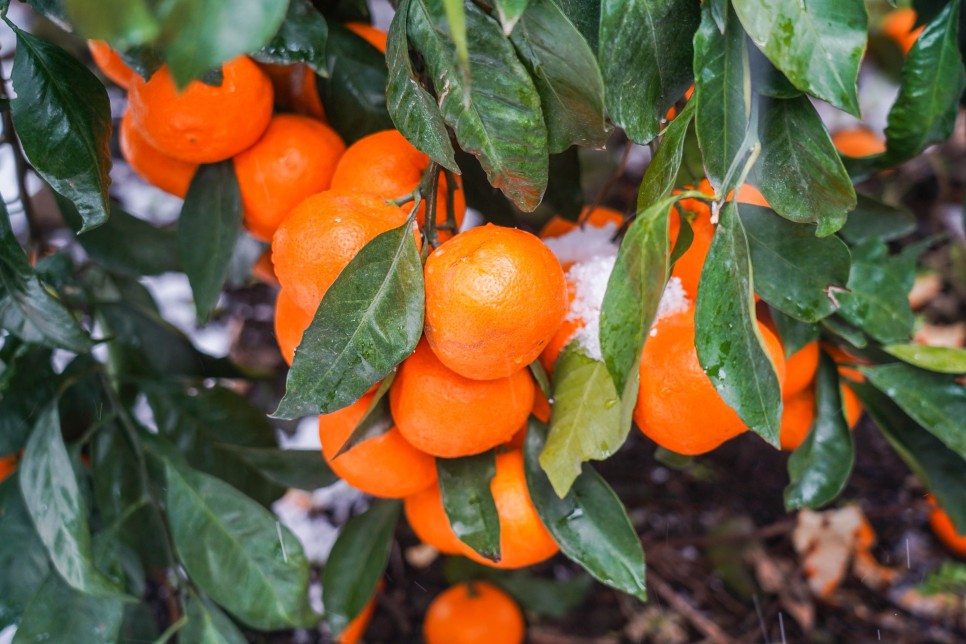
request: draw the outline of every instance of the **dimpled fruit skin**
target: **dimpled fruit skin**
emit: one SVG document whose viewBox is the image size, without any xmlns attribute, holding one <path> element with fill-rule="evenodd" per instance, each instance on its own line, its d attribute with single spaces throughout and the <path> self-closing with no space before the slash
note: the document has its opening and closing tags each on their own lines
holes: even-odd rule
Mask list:
<svg viewBox="0 0 966 644">
<path fill-rule="evenodd" d="M 242 196 L 245 226 L 253 236 L 263 241 L 270 241 L 275 231 L 291 210 L 306 198 L 329 188 L 336 165 L 346 147 L 337 133 L 326 125 L 312 118 L 291 114 L 281 114 L 273 117 L 266 131 L 255 144 L 235 157 L 234 164 Z"/>
<path fill-rule="evenodd" d="M 484 381 L 466 378 L 454 372 L 441 363 L 424 339 L 420 341 L 414 353 L 402 363 L 390 390 L 390 401 L 392 414 L 403 436 L 416 447 L 433 455 L 450 458 L 480 453 L 508 440 L 526 420 L 534 404 L 535 386 L 528 369 L 519 370 L 508 377 Z"/>
<path fill-rule="evenodd" d="M 514 600 L 497 587 L 487 582 L 475 581 L 457 584 L 438 595 L 429 606 L 423 624 L 424 637 L 427 644 L 521 644 L 525 635 L 525 622 L 521 611 Z"/>
<path fill-rule="evenodd" d="M 279 282 L 293 302 L 309 314 L 314 315 L 324 294 L 352 258 L 370 241 L 381 233 L 402 225 L 408 219 L 404 211 L 374 196 L 360 193 L 345 194 L 334 191 L 328 191 L 309 197 L 296 206 L 280 225 L 273 238 L 273 262 Z"/>
<path fill-rule="evenodd" d="M 527 232 L 488 224 L 462 233 L 437 248 L 425 263 L 426 314 L 425 333 L 431 347 L 445 365 L 468 378 L 490 379 L 508 376 L 536 359 L 562 323 L 567 311 L 568 298 L 563 270 L 554 255 L 539 238 Z"/>
<path fill-rule="evenodd" d="M 435 459 L 406 442 L 396 427 L 385 433 L 361 442 L 339 456 L 335 456 L 363 417 L 373 398 L 373 394 L 367 394 L 351 406 L 319 417 L 319 434 L 325 459 L 336 474 L 351 485 L 371 495 L 384 498 L 401 498 L 415 493 L 433 484 L 436 479 Z"/>
<path fill-rule="evenodd" d="M 177 197 L 184 198 L 199 164 L 183 161 L 166 155 L 156 149 L 144 137 L 135 124 L 129 110 L 122 115 L 119 137 L 119 146 L 123 157 L 135 172 L 147 182 Z"/>
<path fill-rule="evenodd" d="M 634 419 L 641 431 L 659 445 L 679 454 L 692 455 L 706 453 L 728 440 L 748 430 L 735 411 L 725 403 L 700 365 L 695 347 L 694 307 L 685 311 L 667 316 L 658 321 L 645 345 L 640 366 L 641 379 L 638 399 L 634 412 Z M 776 336 L 762 324 L 757 324 L 776 369 L 780 385 L 784 381 L 785 364 L 782 347 Z"/>
<path fill-rule="evenodd" d="M 271 119 L 273 107 L 273 89 L 269 77 L 249 58 L 242 56 L 224 64 L 222 85 L 212 86 L 193 80 L 183 91 L 179 92 L 167 68 L 162 66 L 147 82 L 135 80 L 130 87 L 129 106 L 136 124 L 155 148 L 167 155 L 192 163 L 213 163 L 227 159 L 250 147 L 261 137 Z"/>
</svg>

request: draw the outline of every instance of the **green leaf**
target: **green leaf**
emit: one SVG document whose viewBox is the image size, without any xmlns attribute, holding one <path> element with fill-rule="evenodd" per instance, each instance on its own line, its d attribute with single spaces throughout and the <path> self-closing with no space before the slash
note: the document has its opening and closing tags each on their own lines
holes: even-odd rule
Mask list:
<svg viewBox="0 0 966 644">
<path fill-rule="evenodd" d="M 777 69 L 770 62 L 756 46 L 747 47 L 749 58 L 749 67 L 751 75 L 751 86 L 754 93 L 775 98 L 787 99 L 799 96 L 802 92 L 793 86 L 789 80 Z"/>
<path fill-rule="evenodd" d="M 783 493 L 786 510 L 791 511 L 805 507 L 817 509 L 828 504 L 842 492 L 850 476 L 855 460 L 854 441 L 844 414 L 836 363 L 824 352 L 821 356 L 816 381 L 815 419 L 804 442 L 791 456 L 788 462 L 790 482 Z"/>
<path fill-rule="evenodd" d="M 849 213 L 846 225 L 838 232 L 849 244 L 858 245 L 870 240 L 891 241 L 905 236 L 916 230 L 915 216 L 904 207 L 889 205 L 865 194 L 857 193 L 857 207 Z"/>
<path fill-rule="evenodd" d="M 584 37 L 593 52 L 598 52 L 598 45 L 599 29 L 601 10 L 601 0 L 556 0 L 556 2 Z"/>
<path fill-rule="evenodd" d="M 394 423 L 387 393 L 396 373 L 391 373 L 387 378 L 383 380 L 370 402 L 366 410 L 355 428 L 336 453 L 333 459 L 338 457 L 365 441 L 385 434 L 392 430 Z"/>
<path fill-rule="evenodd" d="M 586 201 L 581 182 L 581 166 L 578 146 L 573 146 L 560 154 L 551 154 L 549 160 L 549 181 L 542 205 L 560 216 L 572 221 L 576 221 L 586 205 Z M 488 217 L 491 212 L 487 211 Z"/>
<path fill-rule="evenodd" d="M 299 542 L 270 512 L 217 478 L 186 469 L 182 472 L 165 459 L 164 466 L 166 485 L 165 502 L 171 533 L 180 559 L 193 582 L 219 604 L 248 625 L 263 630 L 310 626 L 318 620 L 308 605 L 309 567 Z"/>
<path fill-rule="evenodd" d="M 34 596 L 24 613 L 13 640 L 14 644 L 49 642 L 116 642 L 123 617 L 124 604 L 120 599 L 100 597 L 75 590 L 57 575 L 51 572 Z"/>
<path fill-rule="evenodd" d="M 886 352 L 908 364 L 934 372 L 949 374 L 966 374 L 966 350 L 959 348 L 932 346 L 917 344 L 892 344 L 883 347 Z"/>
<path fill-rule="evenodd" d="M 791 223 L 767 208 L 742 203 L 740 207 L 740 217 L 747 236 L 754 275 L 754 290 L 768 303 L 793 317 L 806 322 L 815 322 L 834 313 L 836 306 L 830 295 L 830 288 L 844 289 L 849 277 L 850 254 L 846 245 L 836 237 L 816 238 L 813 225 Z"/>
<path fill-rule="evenodd" d="M 802 96 L 792 99 L 767 101 L 763 106 L 763 115 L 760 131 L 762 153 L 754 172 L 755 181 L 762 194 L 774 210 L 790 221 L 818 223 L 817 235 L 826 236 L 837 231 L 845 224 L 847 212 L 856 206 L 856 195 L 850 178 L 816 110 L 807 97 Z"/>
<path fill-rule="evenodd" d="M 753 41 L 776 67 L 798 88 L 860 118 L 857 90 L 858 71 L 865 51 L 868 26 L 868 18 L 863 0 L 817 0 L 806 4 L 798 0 L 734 0 L 733 5 L 745 29 Z"/>
<path fill-rule="evenodd" d="M 388 110 L 397 129 L 417 148 L 439 164 L 458 174 L 460 170 L 454 158 L 454 152 L 445 123 L 433 96 L 420 83 L 419 76 L 414 69 L 409 54 L 409 43 L 407 29 L 410 0 L 402 0 L 398 6 L 388 33 L 386 60 L 389 67 L 386 95 Z"/>
<path fill-rule="evenodd" d="M 703 10 L 700 27 L 694 37 L 694 60 L 695 92 L 692 99 L 697 105 L 695 116 L 696 131 L 708 178 L 715 188 L 720 188 L 729 170 L 739 156 L 748 125 L 751 98 L 748 73 L 748 56 L 745 35 L 734 14 L 730 13 L 723 34 L 712 19 L 710 2 Z"/>
<path fill-rule="evenodd" d="M 286 16 L 289 2 L 276 0 L 245 0 L 243 6 L 231 0 L 178 0 L 162 4 L 157 8 L 164 26 L 165 58 L 176 84 L 183 87 L 206 71 L 242 54 L 260 49 L 275 35 Z"/>
<path fill-rule="evenodd" d="M 890 398 L 908 415 L 961 457 L 966 459 L 966 434 L 963 430 L 963 420 L 966 416 L 966 388 L 949 375 L 930 373 L 901 363 L 859 368 L 866 377 L 871 384 Z"/>
<path fill-rule="evenodd" d="M 638 215 L 628 229 L 622 242 L 607 287 L 601 308 L 600 327 L 600 339 L 603 358 L 618 392 L 624 392 L 628 382 L 639 369 L 640 357 L 650 328 L 653 323 L 668 277 L 669 269 L 668 259 L 669 251 L 668 210 L 679 197 L 673 196 L 642 208 L 643 202 L 639 202 Z"/>
<path fill-rule="evenodd" d="M 64 4 L 64 0 L 26 0 L 26 3 L 30 5 L 38 13 L 55 22 L 68 23 L 68 18 Z M 9 5 L 9 1 L 5 0 L 6 5 Z"/>
<path fill-rule="evenodd" d="M 925 27 L 910 51 L 903 66 L 899 94 L 890 111 L 886 130 L 887 148 L 884 161 L 892 166 L 920 154 L 929 144 L 945 141 L 953 132 L 961 95 L 966 85 L 962 59 L 957 44 L 957 32 L 961 2 L 947 2 L 945 8 Z"/>
<path fill-rule="evenodd" d="M 75 203 L 84 222 L 82 230 L 94 228 L 108 220 L 108 198 L 109 174 L 112 164 L 109 144 L 112 128 L 109 101 L 105 87 L 83 64 L 59 47 L 13 27 L 18 38 L 11 81 L 17 93 L 10 106 L 15 128 L 26 156 L 36 171 L 56 191 Z"/>
<path fill-rule="evenodd" d="M 803 322 L 787 315 L 775 307 L 769 307 L 769 312 L 776 328 L 783 347 L 786 359 L 790 357 L 810 343 L 818 339 L 820 332 L 819 325 Z"/>
<path fill-rule="evenodd" d="M 332 634 L 337 637 L 355 617 L 359 615 L 367 602 L 374 596 L 378 582 L 385 572 L 401 507 L 400 502 L 395 500 L 380 500 L 374 502 L 366 512 L 351 519 L 343 528 L 332 549 L 322 573 L 322 594 L 325 607 L 325 620 Z"/>
<path fill-rule="evenodd" d="M 49 406 L 39 417 L 26 447 L 20 467 L 20 484 L 26 507 L 55 569 L 70 586 L 86 594 L 104 597 L 118 595 L 119 589 L 93 566 L 86 506 L 60 431 L 60 421 L 56 406 Z"/>
<path fill-rule="evenodd" d="M 27 605 L 47 576 L 50 569 L 47 552 L 35 529 L 25 506 L 19 487 L 19 475 L 13 474 L 0 484 L 0 571 L 0 631 L 10 625 L 18 622 Z"/>
<path fill-rule="evenodd" d="M 856 393 L 882 433 L 899 455 L 932 493 L 947 512 L 960 533 L 966 533 L 966 461 L 937 438 L 917 424 L 886 396 L 867 383 L 855 383 L 849 385 Z"/>
<path fill-rule="evenodd" d="M 660 132 L 660 121 L 668 110 L 685 92 L 693 80 L 692 61 L 694 54 L 692 38 L 700 20 L 699 4 L 693 0 L 601 0 L 598 54 L 606 90 L 605 99 L 608 112 L 614 123 L 623 128 L 630 139 L 639 144 L 649 143 Z"/>
<path fill-rule="evenodd" d="M 564 497 L 580 474 L 583 463 L 590 460 L 605 460 L 614 454 L 624 442 L 630 429 L 630 423 L 624 423 L 618 393 L 604 363 L 589 357 L 572 341 L 564 349 L 555 365 L 553 387 L 554 410 L 546 445 L 540 455 L 540 465 L 546 473 L 558 497 Z"/>
<path fill-rule="evenodd" d="M 530 494 L 541 520 L 567 557 L 581 566 L 602 583 L 646 601 L 644 551 L 620 500 L 604 480 L 588 465 L 583 466 L 582 471 L 565 497 L 558 497 L 538 462 L 548 431 L 546 425 L 531 418 L 524 447 L 525 473 Z"/>
<path fill-rule="evenodd" d="M 7 292 L 0 300 L 0 327 L 27 342 L 54 348 L 60 348 L 79 353 L 87 351 L 91 348 L 91 340 L 62 302 L 33 275 L 19 279 L 20 283 L 11 283 L 10 277 L 7 273 L 7 255 L 0 259 L 0 282 Z M 0 252 L 6 253 L 6 248 L 0 248 Z"/>
<path fill-rule="evenodd" d="M 781 394 L 779 381 L 757 325 L 754 307 L 752 269 L 748 242 L 735 202 L 728 202 L 720 213 L 720 220 L 703 268 L 697 296 L 695 318 L 695 346 L 700 364 L 723 399 L 749 428 L 777 448 L 779 444 L 781 408 Z"/>
<path fill-rule="evenodd" d="M 457 537 L 486 559 L 497 562 L 502 558 L 500 544 L 500 523 L 495 502 L 489 486 L 496 473 L 495 453 L 491 450 L 482 454 L 452 459 L 437 458 L 436 463 L 443 506 L 450 524 Z"/>
<path fill-rule="evenodd" d="M 602 148 L 609 136 L 604 113 L 604 84 L 595 56 L 576 28 L 553 0 L 525 0 L 530 3 L 510 37 L 522 61 L 529 71 L 539 93 L 548 133 L 548 148 L 550 153 L 562 152 L 574 144 Z"/>
<path fill-rule="evenodd" d="M 538 388 L 548 400 L 551 396 L 550 380 L 546 371 L 538 360 L 533 361 L 535 362 L 530 363 L 529 368 Z"/>
<path fill-rule="evenodd" d="M 667 196 L 675 186 L 677 177 L 681 167 L 687 132 L 694 115 L 696 102 L 690 100 L 682 111 L 664 130 L 662 140 L 646 170 L 639 191 L 638 200 L 640 204 L 650 205 Z"/>
<path fill-rule="evenodd" d="M 531 0 L 495 0 L 496 9 L 499 20 L 506 34 L 511 35 L 518 21 L 524 14 Z"/>
<path fill-rule="evenodd" d="M 319 96 L 325 108 L 327 120 L 342 137 L 348 145 L 369 134 L 393 128 L 393 122 L 387 109 L 387 75 L 386 59 L 380 51 L 363 39 L 339 24 L 330 23 L 326 48 L 328 78 L 317 78 L 317 85 Z"/>
<path fill-rule="evenodd" d="M 159 34 L 160 26 L 145 0 L 102 0 L 96 3 L 91 3 L 84 0 L 63 0 L 70 22 L 87 38 L 106 40 L 111 42 L 115 48 L 123 49 L 151 42 Z"/>
<path fill-rule="evenodd" d="M 326 43 L 328 32 L 326 20 L 313 5 L 310 0 L 290 0 L 287 13 L 277 32 L 263 48 L 252 55 L 258 61 L 279 64 L 291 64 L 303 62 L 318 74 L 324 76 L 328 74 L 326 55 Z"/>
<path fill-rule="evenodd" d="M 268 448 L 245 447 L 236 445 L 217 445 L 216 449 L 228 451 L 239 457 L 267 479 L 281 486 L 295 488 L 310 491 L 331 485 L 339 479 L 330 469 L 323 458 L 320 450 L 284 450 Z"/>
<path fill-rule="evenodd" d="M 304 333 L 286 381 L 286 392 L 274 415 L 283 418 L 329 413 L 354 403 L 374 384 L 382 379 L 414 350 L 422 332 L 424 311 L 423 275 L 411 221 L 407 220 L 402 226 L 380 234 L 365 246 L 349 263 L 326 293 L 311 324 Z"/>
<path fill-rule="evenodd" d="M 914 316 L 909 305 L 908 294 L 913 285 L 915 269 L 915 258 L 904 254 L 899 256 L 888 257 L 886 245 L 877 240 L 870 240 L 852 249 L 853 260 L 846 292 L 837 293 L 837 298 L 841 306 L 839 313 L 845 320 L 858 327 L 882 343 L 887 344 L 906 341 L 911 335 L 914 323 Z"/>
<path fill-rule="evenodd" d="M 180 214 L 178 232 L 178 245 L 179 257 L 192 288 L 198 320 L 203 322 L 208 320 L 227 277 L 230 261 L 242 226 L 242 207 L 240 190 L 231 159 L 215 164 L 207 164 L 200 166 L 191 182 Z"/>
<path fill-rule="evenodd" d="M 469 64 L 469 55 L 467 43 L 467 33 L 465 12 L 463 0 L 442 0 L 449 35 L 455 47 L 463 84 L 469 87 L 471 83 Z"/>
<path fill-rule="evenodd" d="M 188 596 L 186 604 L 186 615 L 188 620 L 184 627 L 179 633 L 179 641 L 209 644 L 244 644 L 247 640 L 231 620 L 211 601 L 192 592 Z"/>
<path fill-rule="evenodd" d="M 538 206 L 547 185 L 548 141 L 539 95 L 524 65 L 520 62 L 512 45 L 504 36 L 497 22 L 471 3 L 466 5 L 467 35 L 470 50 L 482 53 L 469 61 L 473 87 L 466 87 L 456 61 L 456 46 L 449 37 L 441 0 L 412 0 L 409 9 L 409 42 L 422 54 L 428 75 L 433 81 L 440 110 L 445 121 L 453 130 L 462 149 L 478 158 L 491 184 L 500 190 L 523 210 L 531 211 Z"/>
</svg>

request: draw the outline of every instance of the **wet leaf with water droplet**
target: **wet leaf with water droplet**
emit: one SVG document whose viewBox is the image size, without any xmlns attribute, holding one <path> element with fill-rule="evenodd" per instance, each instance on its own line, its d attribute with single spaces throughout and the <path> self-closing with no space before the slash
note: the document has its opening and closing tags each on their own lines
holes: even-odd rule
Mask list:
<svg viewBox="0 0 966 644">
<path fill-rule="evenodd" d="M 458 538 L 472 548 L 483 557 L 498 563 L 501 558 L 499 514 L 489 485 L 496 473 L 495 453 L 491 450 L 482 454 L 452 459 L 436 458 L 439 485 L 444 509 L 454 532 Z"/>
</svg>

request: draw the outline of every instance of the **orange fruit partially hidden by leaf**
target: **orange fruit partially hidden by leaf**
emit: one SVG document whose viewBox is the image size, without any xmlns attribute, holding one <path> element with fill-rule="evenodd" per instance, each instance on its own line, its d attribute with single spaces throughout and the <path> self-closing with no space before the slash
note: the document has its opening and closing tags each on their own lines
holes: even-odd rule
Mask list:
<svg viewBox="0 0 966 644">
<path fill-rule="evenodd" d="M 865 157 L 880 154 L 886 152 L 886 144 L 881 138 L 871 131 L 863 127 L 858 127 L 837 131 L 831 138 L 834 146 L 841 154 L 850 157 Z"/>
<path fill-rule="evenodd" d="M 815 418 L 815 393 L 814 388 L 808 387 L 803 390 L 784 399 L 780 430 L 780 442 L 782 450 L 791 451 L 797 449 L 807 436 Z"/>
<path fill-rule="evenodd" d="M 380 592 L 384 585 L 381 579 L 376 587 L 376 593 L 365 605 L 362 610 L 346 627 L 338 636 L 336 639 L 337 644 L 357 644 L 361 639 L 367 629 L 376 605 L 376 595 Z"/>
<path fill-rule="evenodd" d="M 95 64 L 104 75 L 123 89 L 128 89 L 135 80 L 139 78 L 138 74 L 125 63 L 122 58 L 105 40 L 87 40 L 88 48 Z"/>
<path fill-rule="evenodd" d="M 152 145 L 164 154 L 192 163 L 213 163 L 230 158 L 254 144 L 261 136 L 269 124 L 273 108 L 273 91 L 270 79 L 250 58 L 241 56 L 222 65 L 222 83 L 216 86 L 197 81 L 191 81 L 183 91 L 179 91 L 167 67 L 163 66 L 146 82 L 138 79 L 130 86 L 129 105 L 135 123 Z"/>
<path fill-rule="evenodd" d="M 245 226 L 255 238 L 270 242 L 275 231 L 292 209 L 307 197 L 329 189 L 336 165 L 345 149 L 343 141 L 335 131 L 320 121 L 304 116 L 288 114 L 274 116 L 262 137 L 252 146 L 234 157 L 234 165 L 242 197 Z"/>
<path fill-rule="evenodd" d="M 802 391 L 813 383 L 819 362 L 819 345 L 817 340 L 807 344 L 791 356 L 786 359 L 786 377 L 782 395 L 786 397 L 792 396 Z"/>
<path fill-rule="evenodd" d="M 624 224 L 624 217 L 622 213 L 610 208 L 599 206 L 591 210 L 588 205 L 582 211 L 577 222 L 570 221 L 558 215 L 551 218 L 540 230 L 539 237 L 545 239 L 562 236 L 576 229 L 581 225 L 601 228 L 612 223 L 617 229 Z"/>
<path fill-rule="evenodd" d="M 385 498 L 403 498 L 430 486 L 436 479 L 435 460 L 429 455 L 420 451 L 408 443 L 395 426 L 387 432 L 359 443 L 340 455 L 336 456 L 363 417 L 373 399 L 373 394 L 367 394 L 348 407 L 319 417 L 319 433 L 323 453 L 333 472 L 354 487 L 374 496 Z"/>
<path fill-rule="evenodd" d="M 177 197 L 184 198 L 198 167 L 197 163 L 186 162 L 167 155 L 156 149 L 142 134 L 133 120 L 129 109 L 122 116 L 119 135 L 119 145 L 122 156 L 136 174 L 149 183 Z"/>
<path fill-rule="evenodd" d="M 685 311 L 663 317 L 655 324 L 645 345 L 640 366 L 641 377 L 638 400 L 634 412 L 634 419 L 641 431 L 659 445 L 679 454 L 694 455 L 708 452 L 748 429 L 735 412 L 722 399 L 700 365 L 695 347 L 694 307 Z M 777 373 L 779 385 L 785 380 L 785 364 L 782 347 L 776 336 L 759 322 L 758 327 Z"/>
<path fill-rule="evenodd" d="M 369 24 L 361 22 L 346 22 L 345 27 L 368 42 L 385 55 L 387 43 L 387 33 Z"/>
<path fill-rule="evenodd" d="M 416 447 L 433 455 L 449 458 L 481 453 L 508 440 L 527 418 L 534 404 L 535 386 L 528 369 L 519 370 L 507 377 L 484 381 L 469 379 L 447 368 L 437 357 L 424 339 L 419 342 L 414 353 L 402 363 L 389 391 L 392 414 L 403 436 Z"/>
<path fill-rule="evenodd" d="M 453 532 L 443 506 L 439 486 L 432 485 L 427 488 L 405 498 L 404 503 L 404 511 L 408 522 L 413 531 L 422 542 L 432 546 L 441 553 L 448 554 L 459 554 L 464 546 Z"/>
<path fill-rule="evenodd" d="M 685 199 L 680 202 L 683 214 L 689 221 L 693 235 L 690 246 L 677 260 L 672 269 L 671 276 L 678 277 L 686 294 L 691 300 L 696 300 L 701 273 L 715 233 L 715 228 L 711 221 L 710 208 L 704 203 L 694 199 Z M 672 207 L 669 218 L 669 250 L 673 253 L 681 228 L 681 219 L 676 209 Z"/>
<path fill-rule="evenodd" d="M 2 482 L 12 474 L 16 470 L 18 462 L 18 457 L 14 454 L 4 456 L 0 456 L 0 482 Z"/>
<path fill-rule="evenodd" d="M 318 80 L 314 71 L 306 65 L 299 64 L 300 72 L 296 72 L 296 76 L 294 81 L 295 87 L 293 91 L 293 108 L 297 113 L 307 115 L 322 121 L 326 121 L 326 114 L 318 92 Z"/>
<path fill-rule="evenodd" d="M 377 197 L 361 193 L 341 193 L 329 190 L 309 197 L 295 207 L 278 228 L 272 240 L 273 261 L 279 282 L 293 302 L 309 314 L 314 315 L 323 296 L 342 270 L 365 245 L 379 234 L 402 225 L 408 219 L 405 212 Z"/>
<path fill-rule="evenodd" d="M 863 408 L 860 399 L 848 385 L 843 384 L 841 388 L 841 396 L 843 407 L 843 412 L 849 427 L 854 428 L 860 419 L 863 412 Z"/>
<path fill-rule="evenodd" d="M 882 32 L 897 44 L 904 54 L 908 54 L 923 30 L 924 26 L 914 28 L 917 17 L 916 9 L 910 8 L 899 8 L 890 12 L 884 19 L 882 23 Z"/>
<path fill-rule="evenodd" d="M 302 336 L 311 323 L 314 316 L 307 313 L 291 300 L 284 289 L 280 289 L 277 296 L 274 324 L 276 337 L 283 358 L 288 365 L 292 365 L 295 351 L 301 341 Z"/>
<path fill-rule="evenodd" d="M 948 549 L 959 557 L 966 558 L 966 535 L 959 533 L 948 514 L 937 504 L 933 496 L 929 495 L 929 501 L 931 508 L 929 516 L 929 523 L 932 530 L 936 536 L 944 545 Z"/>
<path fill-rule="evenodd" d="M 562 323 L 567 311 L 567 292 L 563 270 L 554 255 L 538 237 L 520 230 L 488 224 L 459 234 L 436 249 L 427 259 L 424 270 L 426 303 L 425 333 L 430 345 L 443 364 L 467 378 L 490 379 L 505 377 L 523 368 L 536 359 Z"/>
<path fill-rule="evenodd" d="M 433 600 L 428 609 L 423 624 L 424 637 L 427 644 L 519 644 L 524 641 L 525 625 L 522 611 L 511 597 L 491 583 L 480 581 L 458 583 L 444 591 Z"/>
</svg>

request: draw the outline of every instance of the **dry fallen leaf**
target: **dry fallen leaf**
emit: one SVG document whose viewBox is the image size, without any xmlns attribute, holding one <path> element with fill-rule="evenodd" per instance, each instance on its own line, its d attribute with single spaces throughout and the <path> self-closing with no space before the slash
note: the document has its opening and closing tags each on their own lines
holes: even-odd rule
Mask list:
<svg viewBox="0 0 966 644">
<path fill-rule="evenodd" d="M 916 275 L 913 286 L 909 294 L 909 302 L 912 309 L 917 310 L 929 303 L 942 289 L 942 276 L 938 273 L 931 272 L 921 273 Z"/>
</svg>

